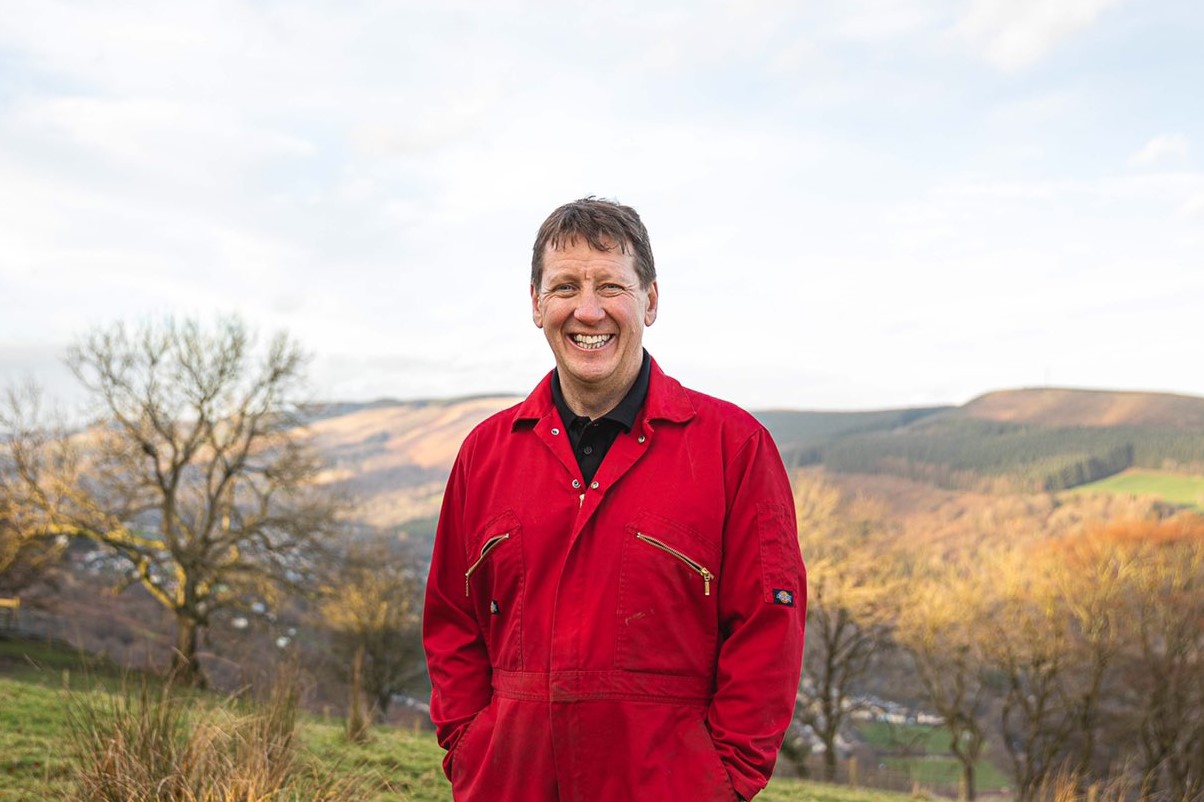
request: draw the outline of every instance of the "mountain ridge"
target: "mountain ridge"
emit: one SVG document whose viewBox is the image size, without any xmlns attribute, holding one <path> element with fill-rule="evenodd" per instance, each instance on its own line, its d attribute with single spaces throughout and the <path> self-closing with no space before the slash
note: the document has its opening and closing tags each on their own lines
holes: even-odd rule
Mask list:
<svg viewBox="0 0 1204 802">
<path fill-rule="evenodd" d="M 791 468 L 820 465 L 835 473 L 894 476 L 951 489 L 1050 491 L 1084 484 L 1136 465 L 1204 474 L 1204 398 L 1176 394 L 1058 388 L 1023 388 L 989 392 L 960 406 L 915 407 L 854 412 L 773 409 L 753 412 L 770 431 Z M 438 510 L 444 484 L 462 440 L 483 419 L 522 400 L 518 395 L 475 395 L 456 399 L 384 400 L 358 405 L 327 405 L 327 415 L 314 415 L 306 426 L 319 453 L 329 461 L 322 480 L 357 497 L 356 518 L 367 525 L 400 530 L 416 520 L 425 533 Z"/>
<path fill-rule="evenodd" d="M 1101 390 L 1069 388 L 1020 388 L 985 393 L 956 408 L 963 416 L 989 420 L 1037 424 L 1056 427 L 1081 426 L 1105 428 L 1121 426 L 1150 427 L 1174 429 L 1204 429 L 1204 398 L 1186 395 L 1156 392 Z"/>
</svg>

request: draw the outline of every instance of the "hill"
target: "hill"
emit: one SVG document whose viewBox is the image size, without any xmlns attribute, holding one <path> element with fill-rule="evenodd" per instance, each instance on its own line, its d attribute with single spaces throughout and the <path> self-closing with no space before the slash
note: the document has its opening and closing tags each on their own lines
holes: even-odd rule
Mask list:
<svg viewBox="0 0 1204 802">
<path fill-rule="evenodd" d="M 1204 398 L 1168 394 L 1057 389 L 1021 389 L 987 393 L 960 407 L 944 406 L 855 412 L 776 410 L 754 412 L 774 436 L 789 466 L 821 466 L 835 474 L 889 476 L 958 492 L 1046 492 L 1085 485 L 1134 468 L 1204 476 Z M 329 405 L 312 412 L 308 428 L 330 465 L 323 480 L 355 497 L 356 518 L 364 524 L 402 532 L 422 543 L 431 537 L 444 485 L 460 443 L 476 423 L 519 400 L 508 396 L 482 396 L 448 400 Z"/>
<path fill-rule="evenodd" d="M 1204 429 L 1204 398 L 1161 393 L 1048 388 L 996 391 L 985 394 L 950 412 L 950 416 L 1014 423 L 1023 423 L 1055 428 L 1074 427 L 1129 427 L 1198 432 Z"/>
<path fill-rule="evenodd" d="M 493 413 L 517 402 L 514 397 L 496 396 L 436 401 L 384 402 L 368 405 L 327 406 L 325 414 L 314 415 L 307 427 L 319 452 L 327 459 L 329 467 L 321 479 L 335 488 L 352 494 L 359 522 L 381 528 L 399 527 L 408 522 L 436 517 L 445 482 L 460 445 L 472 428 Z"/>
<path fill-rule="evenodd" d="M 855 434 L 896 429 L 937 413 L 954 409 L 951 407 L 926 407 L 876 411 L 800 411 L 778 410 L 754 411 L 754 415 L 772 434 L 780 449 L 786 454 L 813 449 L 842 437 Z"/>
<path fill-rule="evenodd" d="M 889 474 L 955 489 L 1040 492 L 1067 489 L 1103 479 L 1133 467 L 1190 474 L 1204 474 L 1204 399 L 1170 394 L 1052 389 L 1030 389 L 988 393 L 960 407 L 942 410 L 902 426 L 839 438 L 809 461 L 841 473 Z"/>
</svg>

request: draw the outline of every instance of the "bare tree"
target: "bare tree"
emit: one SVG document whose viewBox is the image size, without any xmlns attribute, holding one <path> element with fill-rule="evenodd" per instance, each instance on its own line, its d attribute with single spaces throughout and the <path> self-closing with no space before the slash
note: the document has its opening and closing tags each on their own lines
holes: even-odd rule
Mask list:
<svg viewBox="0 0 1204 802">
<path fill-rule="evenodd" d="M 1070 677 L 1068 685 L 1070 721 L 1075 749 L 1072 762 L 1073 773 L 1084 780 L 1096 772 L 1099 738 L 1105 701 L 1111 695 L 1114 707 L 1119 693 L 1109 693 L 1109 682 L 1114 679 L 1116 665 L 1126 638 L 1128 619 L 1125 601 L 1138 566 L 1135 553 L 1118 548 L 1106 538 L 1100 537 L 1098 524 L 1087 531 L 1046 542 L 1034 554 L 1034 562 L 1046 571 L 1053 585 L 1057 607 L 1066 617 L 1072 635 L 1067 646 Z M 1119 746 L 1111 738 L 1114 751 Z"/>
<path fill-rule="evenodd" d="M 330 497 L 313 489 L 319 465 L 297 433 L 294 402 L 303 376 L 304 354 L 291 338 L 279 334 L 260 352 L 241 320 L 229 317 L 206 329 L 193 320 L 146 324 L 132 330 L 121 324 L 95 330 L 68 350 L 67 364 L 89 393 L 97 423 L 82 436 L 54 443 L 59 458 L 48 460 L 35 444 L 16 452 L 25 503 L 40 516 L 44 530 L 91 538 L 124 560 L 131 570 L 122 588 L 138 583 L 176 618 L 177 635 L 173 669 L 192 683 L 205 684 L 198 656 L 198 639 L 219 611 L 256 603 L 272 605 L 281 591 L 302 586 L 308 578 L 318 546 L 332 529 L 336 512 Z"/>
<path fill-rule="evenodd" d="M 398 546 L 379 538 L 357 542 L 349 547 L 340 565 L 339 575 L 327 588 L 319 608 L 323 624 L 334 633 L 336 649 L 369 702 L 377 720 L 383 720 L 392 697 L 424 674 L 425 666 L 421 643 L 421 602 L 424 579 L 415 559 Z M 357 710 L 361 700 L 352 698 L 352 711 Z"/>
<path fill-rule="evenodd" d="M 992 581 L 983 583 L 980 590 L 990 620 L 1007 623 L 983 631 L 979 648 L 989 666 L 1001 682 L 1000 724 L 1003 744 L 1011 762 L 1019 800 L 1031 800 L 1054 775 L 1074 762 L 1069 753 L 1069 744 L 1075 729 L 1080 676 L 1073 668 L 1078 657 L 1069 615 L 1059 598 L 1060 590 L 1050 565 L 1026 550 L 1017 549 L 990 559 Z"/>
<path fill-rule="evenodd" d="M 40 409 L 41 395 L 34 386 L 8 389 L 4 405 L 0 410 L 0 595 L 15 595 L 38 582 L 59 562 L 67 544 L 67 538 L 46 527 L 43 519 L 25 503 L 24 483 L 20 467 L 57 457 L 52 444 L 53 436 L 35 424 L 41 418 Z"/>
<path fill-rule="evenodd" d="M 1174 799 L 1204 799 L 1204 570 L 1204 517 L 1184 514 L 1163 522 L 1124 522 L 1105 527 L 1098 535 L 1110 541 L 1117 551 L 1133 555 L 1134 570 L 1128 589 L 1127 647 L 1125 651 L 1124 685 L 1130 697 L 1128 722 L 1137 739 L 1143 761 L 1143 787 L 1149 792 L 1163 791 Z"/>
<path fill-rule="evenodd" d="M 47 536 L 40 527 L 26 520 L 25 511 L 9 497 L 0 495 L 0 596 L 15 596 L 44 578 L 51 569 L 58 564 L 67 544 L 66 538 Z"/>
<path fill-rule="evenodd" d="M 976 797 L 975 769 L 987 742 L 984 722 L 988 703 L 986 671 L 980 648 L 984 633 L 994 632 L 997 624 L 989 618 L 980 591 L 982 585 L 973 565 L 941 562 L 913 575 L 897 621 L 896 638 L 912 657 L 917 676 L 927 693 L 928 700 L 941 717 L 950 739 L 950 749 L 961 766 L 963 799 L 972 800 Z"/>
<path fill-rule="evenodd" d="M 837 771 L 836 739 L 856 706 L 852 702 L 853 694 L 869 672 L 874 658 L 887 644 L 898 583 L 891 575 L 888 545 L 884 542 L 879 512 L 866 499 L 845 499 L 837 488 L 809 474 L 796 481 L 795 492 L 800 544 L 808 566 L 808 615 L 807 652 L 795 716 L 797 721 L 811 728 L 824 747 L 824 780 L 833 781 Z"/>
</svg>

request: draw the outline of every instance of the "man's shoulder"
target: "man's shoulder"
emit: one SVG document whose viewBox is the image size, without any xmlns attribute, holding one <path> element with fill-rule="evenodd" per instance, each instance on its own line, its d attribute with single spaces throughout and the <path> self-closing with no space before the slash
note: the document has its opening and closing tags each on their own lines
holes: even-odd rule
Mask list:
<svg viewBox="0 0 1204 802">
<path fill-rule="evenodd" d="M 677 385 L 693 407 L 697 421 L 703 424 L 719 425 L 736 436 L 747 436 L 757 433 L 769 433 L 756 417 L 746 410 L 734 403 L 685 386 L 671 379 Z"/>
</svg>

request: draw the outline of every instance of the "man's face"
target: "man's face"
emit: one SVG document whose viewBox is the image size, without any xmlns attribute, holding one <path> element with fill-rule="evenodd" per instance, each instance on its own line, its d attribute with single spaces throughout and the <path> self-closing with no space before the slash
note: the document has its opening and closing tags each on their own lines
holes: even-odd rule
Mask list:
<svg viewBox="0 0 1204 802">
<path fill-rule="evenodd" d="M 642 361 L 642 336 L 644 327 L 652 324 L 656 318 L 658 290 L 655 281 L 646 289 L 642 288 L 634 266 L 634 257 L 616 248 L 605 252 L 592 249 L 582 238 L 575 243 L 556 250 L 549 248 L 544 251 L 541 285 L 531 289 L 534 323 L 543 330 L 553 352 L 565 391 L 604 398 L 622 389 L 636 378 Z"/>
</svg>

